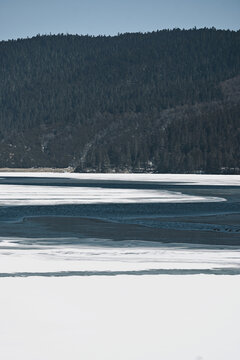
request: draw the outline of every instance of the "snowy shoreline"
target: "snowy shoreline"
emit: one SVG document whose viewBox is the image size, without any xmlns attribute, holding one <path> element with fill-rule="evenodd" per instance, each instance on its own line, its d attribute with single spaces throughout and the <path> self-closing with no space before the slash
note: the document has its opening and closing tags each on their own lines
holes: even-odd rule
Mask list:
<svg viewBox="0 0 240 360">
<path fill-rule="evenodd" d="M 27 168 L 26 171 L 0 171 L 0 177 L 40 177 L 60 178 L 65 179 L 67 178 L 79 180 L 90 180 L 97 181 L 101 180 L 108 181 L 116 181 L 159 182 L 166 182 L 184 184 L 189 185 L 193 185 L 234 186 L 240 186 L 240 175 L 228 175 L 198 174 L 149 174 L 143 173 L 139 174 L 129 173 L 76 173 L 68 172 L 38 171 L 29 172 Z"/>
</svg>

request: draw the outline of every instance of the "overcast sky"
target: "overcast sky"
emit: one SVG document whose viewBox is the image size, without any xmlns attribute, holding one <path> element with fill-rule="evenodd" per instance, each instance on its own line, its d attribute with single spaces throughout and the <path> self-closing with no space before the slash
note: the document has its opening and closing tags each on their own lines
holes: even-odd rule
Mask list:
<svg viewBox="0 0 240 360">
<path fill-rule="evenodd" d="M 237 30 L 240 28 L 240 0 L 123 0 L 119 1 L 115 0 L 0 0 L 0 40 L 12 39 L 30 37 L 39 33 L 42 34 L 56 33 L 87 34 L 95 35 L 102 34 L 113 35 L 118 33 L 139 31 L 143 32 L 166 28 L 173 28 L 212 27 Z"/>
</svg>

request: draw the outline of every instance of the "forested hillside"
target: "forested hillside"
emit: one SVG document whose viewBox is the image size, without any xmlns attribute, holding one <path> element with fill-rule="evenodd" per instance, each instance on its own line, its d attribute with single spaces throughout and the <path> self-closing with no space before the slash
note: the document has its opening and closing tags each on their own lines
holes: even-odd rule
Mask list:
<svg viewBox="0 0 240 360">
<path fill-rule="evenodd" d="M 166 30 L 143 34 L 139 33 L 121 34 L 115 37 L 103 36 L 98 37 L 71 35 L 36 36 L 30 39 L 19 39 L 0 43 L 0 167 L 73 167 L 76 171 L 191 172 L 240 173 L 240 32 L 218 30 L 214 29 Z"/>
</svg>

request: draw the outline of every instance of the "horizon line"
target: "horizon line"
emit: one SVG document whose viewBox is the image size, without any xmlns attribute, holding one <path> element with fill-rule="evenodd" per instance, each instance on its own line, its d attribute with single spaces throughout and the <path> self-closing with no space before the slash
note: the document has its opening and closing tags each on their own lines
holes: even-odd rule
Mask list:
<svg viewBox="0 0 240 360">
<path fill-rule="evenodd" d="M 31 36 L 14 38 L 10 38 L 6 40 L 0 40 L 0 44 L 2 42 L 7 42 L 23 40 L 28 40 L 33 39 L 38 37 L 55 36 L 74 36 L 83 37 L 96 38 L 103 37 L 112 38 L 121 36 L 129 34 L 141 34 L 143 35 L 155 33 L 167 31 L 174 31 L 178 30 L 183 31 L 210 30 L 217 31 L 234 32 L 236 33 L 240 31 L 240 28 L 236 30 L 232 29 L 216 28 L 215 26 L 209 27 L 199 27 L 193 26 L 195 27 L 187 28 L 181 28 L 177 27 L 171 28 L 167 28 L 145 31 L 135 31 L 117 32 L 117 33 L 113 35 L 107 34 L 100 34 L 94 35 L 86 33 L 86 34 L 62 32 L 63 33 L 51 33 L 53 32 L 45 33 L 38 33 L 35 35 Z"/>
</svg>

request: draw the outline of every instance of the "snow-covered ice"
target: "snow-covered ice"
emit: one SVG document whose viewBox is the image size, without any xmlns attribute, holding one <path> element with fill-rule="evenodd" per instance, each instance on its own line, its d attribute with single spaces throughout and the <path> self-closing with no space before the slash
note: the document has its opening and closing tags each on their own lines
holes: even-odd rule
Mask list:
<svg viewBox="0 0 240 360">
<path fill-rule="evenodd" d="M 71 204 L 92 204 L 115 203 L 162 203 L 197 202 L 205 202 L 209 201 L 214 202 L 226 201 L 224 198 L 187 195 L 179 192 L 152 190 L 126 189 L 115 189 L 96 187 L 76 187 L 54 186 L 42 186 L 20 185 L 8 185 L 0 184 L 0 206 L 36 205 L 48 205 Z"/>
<path fill-rule="evenodd" d="M 151 276 L 87 277 L 53 278 L 1 279 L 0 312 L 0 348 L 1 358 L 5 360 L 80 360 L 183 360 L 238 360 L 240 356 L 240 340 L 239 329 L 240 317 L 239 306 L 240 300 L 239 277 L 198 275 L 192 276 Z"/>
<path fill-rule="evenodd" d="M 240 186 L 240 175 L 217 175 L 195 174 L 137 174 L 115 173 L 73 173 L 67 172 L 63 173 L 49 172 L 0 172 L 0 178 L 11 177 L 31 177 L 48 178 L 46 177 L 55 178 L 68 179 L 89 180 L 93 180 L 97 181 L 101 180 L 108 181 L 124 181 L 151 182 L 183 184 L 195 185 L 230 186 Z"/>
<path fill-rule="evenodd" d="M 77 245 L 74 245 L 74 239 L 70 239 L 72 244 L 66 245 L 66 240 L 64 245 L 59 244 L 55 245 L 44 245 L 47 239 L 42 240 L 17 238 L 12 239 L 0 238 L 0 274 L 28 273 L 29 275 L 37 273 L 42 273 L 49 274 L 59 272 L 80 272 L 89 271 L 97 273 L 103 271 L 111 272 L 155 270 L 164 269 L 195 269 L 200 271 L 206 269 L 222 269 L 222 271 L 229 269 L 235 269 L 240 274 L 240 250 L 232 248 L 225 249 L 210 247 L 206 248 L 198 246 L 184 245 L 166 245 L 159 243 L 140 241 L 126 241 L 116 242 L 108 240 L 90 239 L 83 239 L 82 243 L 78 240 Z"/>
</svg>

